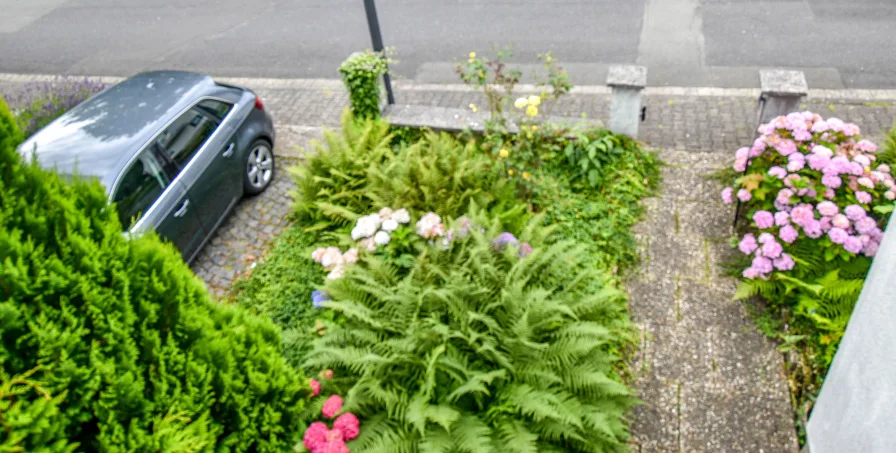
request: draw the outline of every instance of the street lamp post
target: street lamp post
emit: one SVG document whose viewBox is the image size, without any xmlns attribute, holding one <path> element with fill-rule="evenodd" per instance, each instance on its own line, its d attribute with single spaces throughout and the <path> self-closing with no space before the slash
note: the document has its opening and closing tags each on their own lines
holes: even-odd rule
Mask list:
<svg viewBox="0 0 896 453">
<path fill-rule="evenodd" d="M 384 52 L 385 48 L 384 47 L 376 11 L 375 0 L 364 0 L 364 4 L 370 33 L 372 41 L 373 49 L 376 52 Z M 387 101 L 390 105 L 395 104 L 394 95 L 392 90 L 390 76 L 387 70 L 383 77 L 387 95 Z"/>
</svg>

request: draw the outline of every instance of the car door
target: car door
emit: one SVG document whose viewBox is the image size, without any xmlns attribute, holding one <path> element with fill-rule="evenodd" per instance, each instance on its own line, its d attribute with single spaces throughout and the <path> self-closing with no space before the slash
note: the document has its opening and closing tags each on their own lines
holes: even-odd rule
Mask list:
<svg viewBox="0 0 896 453">
<path fill-rule="evenodd" d="M 196 201 L 196 208 L 206 230 L 211 231 L 218 225 L 227 211 L 238 201 L 242 194 L 240 167 L 237 158 L 234 127 L 225 121 L 233 105 L 222 100 L 210 99 L 203 99 L 170 124 L 157 140 L 159 148 L 172 162 L 174 175 L 184 187 L 191 200 Z"/>
<path fill-rule="evenodd" d="M 149 146 L 138 154 L 122 174 L 117 183 L 111 200 L 116 204 L 119 217 L 125 229 L 133 233 L 140 233 L 154 229 L 163 238 L 173 243 L 185 259 L 191 257 L 205 235 L 198 213 L 183 186 L 172 181 L 164 166 L 164 160 L 153 146 Z"/>
</svg>

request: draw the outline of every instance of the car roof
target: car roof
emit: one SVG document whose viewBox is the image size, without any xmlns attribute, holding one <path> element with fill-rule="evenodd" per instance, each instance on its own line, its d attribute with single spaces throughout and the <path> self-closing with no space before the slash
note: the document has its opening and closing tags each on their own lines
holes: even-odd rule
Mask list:
<svg viewBox="0 0 896 453">
<path fill-rule="evenodd" d="M 209 75 L 180 71 L 152 71 L 138 74 L 119 83 L 92 97 L 61 116 L 29 138 L 18 149 L 27 161 L 34 155 L 42 167 L 54 169 L 64 175 L 79 175 L 98 179 L 109 191 L 117 176 L 137 152 L 163 127 L 198 98 L 213 90 L 217 86 Z"/>
</svg>

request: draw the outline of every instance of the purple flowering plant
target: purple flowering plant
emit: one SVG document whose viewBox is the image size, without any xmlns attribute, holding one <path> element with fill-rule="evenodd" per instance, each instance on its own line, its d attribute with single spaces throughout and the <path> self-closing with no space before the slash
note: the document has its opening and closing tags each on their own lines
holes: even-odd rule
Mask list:
<svg viewBox="0 0 896 453">
<path fill-rule="evenodd" d="M 808 243 L 827 261 L 838 259 L 849 261 L 858 256 L 874 257 L 882 239 L 885 220 L 873 208 L 896 199 L 896 186 L 889 165 L 877 161 L 876 144 L 861 138 L 859 126 L 834 118 L 825 119 L 811 112 L 796 112 L 775 119 L 759 128 L 760 135 L 751 146 L 737 150 L 733 169 L 739 174 L 733 185 L 725 188 L 720 195 L 727 205 L 736 202 L 735 198 L 744 203 L 751 230 L 738 241 L 738 249 L 750 258 L 751 263 L 743 272 L 743 277 L 750 279 L 768 279 L 774 272 L 787 272 L 806 263 L 794 254 L 793 250 L 809 250 Z"/>
<path fill-rule="evenodd" d="M 67 111 L 73 108 L 91 96 L 105 89 L 106 85 L 99 81 L 87 78 L 57 77 L 49 81 L 27 83 L 20 91 L 4 94 L 4 98 L 16 117 L 20 129 L 27 137 L 33 134 Z"/>
</svg>

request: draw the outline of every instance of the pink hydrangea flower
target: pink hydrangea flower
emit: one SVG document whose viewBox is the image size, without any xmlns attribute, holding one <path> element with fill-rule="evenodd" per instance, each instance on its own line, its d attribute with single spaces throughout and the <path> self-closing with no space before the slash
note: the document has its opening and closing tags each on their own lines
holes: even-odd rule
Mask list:
<svg viewBox="0 0 896 453">
<path fill-rule="evenodd" d="M 775 236 L 770 233 L 764 232 L 759 235 L 758 242 L 760 244 L 766 244 L 766 243 L 775 241 Z"/>
<path fill-rule="evenodd" d="M 839 209 L 836 204 L 830 201 L 821 201 L 816 207 L 817 211 L 822 215 L 832 217 L 839 213 Z"/>
<path fill-rule="evenodd" d="M 823 132 L 830 130 L 830 128 L 827 122 L 823 120 L 819 120 L 814 123 L 811 128 L 811 131 L 816 133 Z"/>
<path fill-rule="evenodd" d="M 303 444 L 305 448 L 312 452 L 318 452 L 327 441 L 326 437 L 329 430 L 325 424 L 321 422 L 313 422 L 307 429 L 303 437 Z"/>
<path fill-rule="evenodd" d="M 885 198 L 892 201 L 892 200 L 896 199 L 896 191 L 895 193 L 892 189 L 884 193 Z"/>
<path fill-rule="evenodd" d="M 864 155 L 858 155 L 853 157 L 853 161 L 858 164 L 862 167 L 867 167 L 871 165 L 871 161 L 868 156 Z"/>
<path fill-rule="evenodd" d="M 833 189 L 827 188 L 823 193 L 824 198 L 829 199 L 833 199 L 835 196 L 835 192 Z"/>
<path fill-rule="evenodd" d="M 356 438 L 360 434 L 359 425 L 359 420 L 353 413 L 345 413 L 341 415 L 334 421 L 333 428 L 339 430 L 343 433 L 345 440 L 351 440 Z"/>
<path fill-rule="evenodd" d="M 834 227 L 829 230 L 828 235 L 832 242 L 836 244 L 844 244 L 849 235 L 845 230 L 837 227 Z"/>
<path fill-rule="evenodd" d="M 775 146 L 776 150 L 783 156 L 788 156 L 796 152 L 797 152 L 797 145 L 793 140 L 789 139 L 781 139 Z"/>
<path fill-rule="evenodd" d="M 861 151 L 873 153 L 877 151 L 877 145 L 872 142 L 868 140 L 863 139 L 856 143 L 855 148 Z"/>
<path fill-rule="evenodd" d="M 735 153 L 735 157 L 739 159 L 746 159 L 749 155 L 749 153 L 750 149 L 746 147 L 743 147 L 738 149 Z"/>
<path fill-rule="evenodd" d="M 832 220 L 832 226 L 843 229 L 848 229 L 850 225 L 848 218 L 844 214 L 839 214 L 834 216 Z"/>
<path fill-rule="evenodd" d="M 790 155 L 788 159 L 787 170 L 791 172 L 796 172 L 802 169 L 805 165 L 805 158 L 803 154 L 799 153 L 795 153 Z"/>
<path fill-rule="evenodd" d="M 774 166 L 769 169 L 768 174 L 775 177 L 779 179 L 784 179 L 784 178 L 787 174 L 787 170 L 786 170 L 782 167 L 778 166 Z"/>
<path fill-rule="evenodd" d="M 878 250 L 879 245 L 876 241 L 871 241 L 864 247 L 863 252 L 864 254 L 869 257 L 874 257 L 876 254 Z"/>
<path fill-rule="evenodd" d="M 758 273 L 762 275 L 770 273 L 773 269 L 773 265 L 771 259 L 761 256 L 756 256 L 752 262 L 752 266 Z"/>
<path fill-rule="evenodd" d="M 331 418 L 342 409 L 343 401 L 340 396 L 334 394 L 329 397 L 325 402 L 322 408 L 322 412 L 323 416 L 327 418 Z"/>
<path fill-rule="evenodd" d="M 846 207 L 844 211 L 846 215 L 850 220 L 855 221 L 867 217 L 867 212 L 860 205 L 853 204 Z"/>
<path fill-rule="evenodd" d="M 343 441 L 337 439 L 326 443 L 318 452 L 311 452 L 314 453 L 350 453 L 350 451 Z"/>
<path fill-rule="evenodd" d="M 794 193 L 791 189 L 785 188 L 779 191 L 776 198 L 776 202 L 777 202 L 783 205 L 789 205 L 791 201 L 791 197 L 793 197 Z"/>
<path fill-rule="evenodd" d="M 860 185 L 870 189 L 874 189 L 874 183 L 870 178 L 866 177 L 861 177 L 857 179 L 857 183 Z"/>
<path fill-rule="evenodd" d="M 794 129 L 793 132 L 793 136 L 795 140 L 802 142 L 808 141 L 812 139 L 812 134 L 805 129 Z"/>
<path fill-rule="evenodd" d="M 820 224 L 823 231 L 826 232 L 832 227 L 832 217 L 824 216 L 820 219 Z"/>
<path fill-rule="evenodd" d="M 802 179 L 800 175 L 796 174 L 788 174 L 784 179 L 784 185 L 790 188 L 794 188 L 794 182 L 799 181 Z"/>
<path fill-rule="evenodd" d="M 853 236 L 848 236 L 843 244 L 844 248 L 850 253 L 857 254 L 861 253 L 864 247 L 861 240 L 857 237 Z"/>
<path fill-rule="evenodd" d="M 753 215 L 753 219 L 759 229 L 765 229 L 770 228 L 774 225 L 775 219 L 771 212 L 763 210 L 759 210 Z"/>
<path fill-rule="evenodd" d="M 741 252 L 748 255 L 753 253 L 758 247 L 755 237 L 753 235 L 748 233 L 743 238 L 740 242 L 738 247 Z"/>
<path fill-rule="evenodd" d="M 743 188 L 738 190 L 737 195 L 738 199 L 742 202 L 746 202 L 748 201 L 752 198 L 752 194 L 747 190 Z"/>
<path fill-rule="evenodd" d="M 319 395 L 321 389 L 321 385 L 320 382 L 315 379 L 310 379 L 309 384 L 309 386 L 311 390 L 313 396 L 315 396 Z"/>
<path fill-rule="evenodd" d="M 860 234 L 865 235 L 873 231 L 877 227 L 877 223 L 873 218 L 869 217 L 865 217 L 860 219 L 855 222 L 855 230 Z"/>
<path fill-rule="evenodd" d="M 767 145 L 763 137 L 759 137 L 754 141 L 749 154 L 750 157 L 757 157 L 763 153 L 767 147 Z"/>
<path fill-rule="evenodd" d="M 790 224 L 790 214 L 785 211 L 779 211 L 774 214 L 775 224 L 777 226 L 784 226 Z"/>
<path fill-rule="evenodd" d="M 851 162 L 848 168 L 848 172 L 850 175 L 857 176 L 864 174 L 864 167 L 859 163 L 855 162 Z"/>
<path fill-rule="evenodd" d="M 733 167 L 734 170 L 741 173 L 745 171 L 747 167 L 748 161 L 746 157 L 742 158 L 736 158 Z"/>
<path fill-rule="evenodd" d="M 758 277 L 759 277 L 759 272 L 755 269 L 753 267 L 749 267 L 744 270 L 742 274 L 744 278 L 750 279 L 754 279 Z"/>
<path fill-rule="evenodd" d="M 817 220 L 813 219 L 805 225 L 803 225 L 803 229 L 806 235 L 811 238 L 815 239 L 821 237 L 823 233 L 820 222 Z"/>
<path fill-rule="evenodd" d="M 816 154 L 811 154 L 806 157 L 807 162 L 811 170 L 820 171 L 828 166 L 831 159 L 827 156 Z"/>
<path fill-rule="evenodd" d="M 842 185 L 842 181 L 840 177 L 833 175 L 827 174 L 822 177 L 822 183 L 827 187 L 832 189 L 836 189 Z"/>
<path fill-rule="evenodd" d="M 807 204 L 803 204 L 794 208 L 791 212 L 791 218 L 794 223 L 800 226 L 806 227 L 804 226 L 814 219 L 814 214 L 813 207 Z"/>
<path fill-rule="evenodd" d="M 762 255 L 773 259 L 779 257 L 783 251 L 783 247 L 778 243 L 774 241 L 771 241 L 763 244 L 761 251 L 762 251 Z"/>
<path fill-rule="evenodd" d="M 725 204 L 732 204 L 733 202 L 733 190 L 731 187 L 727 187 L 722 190 L 721 195 L 722 199 Z"/>
<path fill-rule="evenodd" d="M 854 194 L 860 203 L 867 204 L 871 203 L 872 199 L 872 196 L 868 193 L 864 191 L 859 191 Z"/>
<path fill-rule="evenodd" d="M 883 173 L 890 173 L 890 169 L 889 165 L 883 164 L 882 164 L 878 166 L 877 170 Z"/>
<path fill-rule="evenodd" d="M 787 225 L 782 227 L 779 232 L 779 236 L 781 240 L 789 244 L 794 242 L 798 238 L 799 234 L 797 230 L 791 225 Z"/>
<path fill-rule="evenodd" d="M 334 373 L 332 369 L 327 369 L 320 372 L 322 373 L 319 374 L 322 379 L 327 380 L 332 379 L 334 375 Z"/>
<path fill-rule="evenodd" d="M 787 271 L 792 270 L 795 264 L 791 256 L 785 253 L 778 258 L 773 261 L 773 264 L 775 268 L 781 271 Z"/>
</svg>

